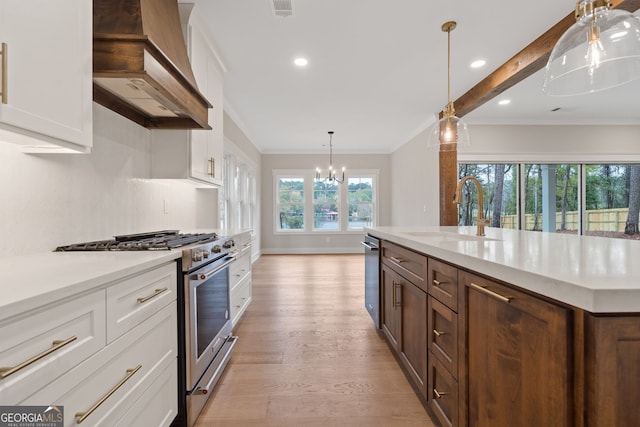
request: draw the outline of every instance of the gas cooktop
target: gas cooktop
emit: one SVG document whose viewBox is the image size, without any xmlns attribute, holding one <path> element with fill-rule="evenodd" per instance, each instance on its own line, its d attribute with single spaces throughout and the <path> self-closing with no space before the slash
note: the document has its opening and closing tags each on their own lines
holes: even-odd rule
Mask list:
<svg viewBox="0 0 640 427">
<path fill-rule="evenodd" d="M 169 250 L 179 248 L 196 243 L 206 243 L 214 241 L 219 238 L 216 233 L 197 233 L 187 234 L 181 233 L 177 230 L 164 230 L 151 232 L 134 234 L 114 236 L 114 239 L 71 244 L 57 247 L 54 251 L 131 251 L 154 250 Z"/>
</svg>

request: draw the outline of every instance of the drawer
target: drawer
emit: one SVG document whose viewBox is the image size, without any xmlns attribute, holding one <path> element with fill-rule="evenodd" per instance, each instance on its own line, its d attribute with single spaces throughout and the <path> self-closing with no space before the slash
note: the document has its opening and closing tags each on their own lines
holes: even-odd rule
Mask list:
<svg viewBox="0 0 640 427">
<path fill-rule="evenodd" d="M 145 392 L 153 393 L 151 386 L 167 367 L 174 366 L 177 359 L 177 324 L 176 303 L 173 302 L 84 362 L 64 375 L 21 402 L 20 405 L 34 405 L 51 404 L 64 406 L 64 427 L 77 426 L 77 413 L 85 413 L 86 417 L 82 425 L 99 426 L 113 426 L 115 420 L 122 418 Z M 177 400 L 177 382 L 171 398 Z"/>
<path fill-rule="evenodd" d="M 142 395 L 127 412 L 124 416 L 115 423 L 116 427 L 146 426 L 161 427 L 170 426 L 177 414 L 178 408 L 178 399 L 176 398 L 177 376 L 177 359 L 164 370 L 149 388 Z"/>
<path fill-rule="evenodd" d="M 232 290 L 240 283 L 251 270 L 251 259 L 247 251 L 245 254 L 239 257 L 231 264 L 229 269 L 230 285 Z"/>
<path fill-rule="evenodd" d="M 111 342 L 149 317 L 171 302 L 176 299 L 177 275 L 177 266 L 174 262 L 113 285 L 107 288 L 107 342 Z"/>
<path fill-rule="evenodd" d="M 428 404 L 440 422 L 441 426 L 458 426 L 458 383 L 444 367 L 439 362 L 435 357 L 429 357 L 429 397 Z"/>
<path fill-rule="evenodd" d="M 428 288 L 428 293 L 456 312 L 458 312 L 458 269 L 453 266 L 433 259 L 429 259 L 428 278 L 427 282 Z"/>
<path fill-rule="evenodd" d="M 431 352 L 456 379 L 458 375 L 458 331 L 457 314 L 434 298 L 430 296 L 428 299 L 428 347 Z"/>
<path fill-rule="evenodd" d="M 242 314 L 248 305 L 251 301 L 251 294 L 252 286 L 251 277 L 246 277 L 242 282 L 238 284 L 232 292 L 231 297 L 231 315 L 232 323 L 234 327 Z"/>
<path fill-rule="evenodd" d="M 427 257 L 421 254 L 386 241 L 382 241 L 381 245 L 382 249 L 382 261 L 404 276 L 419 287 L 426 292 L 427 288 L 425 282 L 427 275 Z"/>
<path fill-rule="evenodd" d="M 52 381 L 100 350 L 105 346 L 105 315 L 104 289 L 58 304 L 52 304 L 43 309 L 22 317 L 8 319 L 0 323 L 0 366 L 16 368 L 13 373 L 4 371 L 5 378 L 0 378 L 0 402 L 5 405 L 16 404 L 46 384 Z"/>
</svg>

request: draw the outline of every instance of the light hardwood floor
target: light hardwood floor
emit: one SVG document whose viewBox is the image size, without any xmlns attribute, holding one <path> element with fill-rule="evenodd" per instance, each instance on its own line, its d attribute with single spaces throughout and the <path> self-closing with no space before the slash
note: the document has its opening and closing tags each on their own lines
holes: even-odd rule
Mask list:
<svg viewBox="0 0 640 427">
<path fill-rule="evenodd" d="M 423 408 L 382 337 L 377 332 L 364 307 L 364 255 L 265 255 L 253 264 L 253 301 L 234 332 L 239 338 L 230 364 L 197 422 L 196 427 L 215 426 L 297 426 L 381 426 L 434 426 Z"/>
</svg>

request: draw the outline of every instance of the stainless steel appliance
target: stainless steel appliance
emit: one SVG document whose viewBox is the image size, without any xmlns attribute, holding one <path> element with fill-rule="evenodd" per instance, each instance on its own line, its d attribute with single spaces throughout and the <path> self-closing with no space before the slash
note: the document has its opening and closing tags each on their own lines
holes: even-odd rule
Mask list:
<svg viewBox="0 0 640 427">
<path fill-rule="evenodd" d="M 185 308 L 184 317 L 185 321 L 186 413 L 186 424 L 192 427 L 230 359 L 233 348 L 238 338 L 232 335 L 232 324 L 230 318 L 229 266 L 235 259 L 235 244 L 233 240 L 215 241 L 183 252 L 182 267 L 184 272 Z"/>
<path fill-rule="evenodd" d="M 372 318 L 377 328 L 381 328 L 379 311 L 380 307 L 379 280 L 379 273 L 380 253 L 379 248 L 380 244 L 380 240 L 372 236 L 366 235 L 361 243 L 365 249 L 365 307 Z"/>
<path fill-rule="evenodd" d="M 129 251 L 152 250 L 180 250 L 183 256 L 177 261 L 178 275 L 178 288 L 184 291 L 177 294 L 178 306 L 178 389 L 179 410 L 173 426 L 192 426 L 200 413 L 231 357 L 232 350 L 238 338 L 232 335 L 230 312 L 229 265 L 234 261 L 236 252 L 235 243 L 232 239 L 221 237 L 213 233 L 180 234 L 176 229 L 153 232 L 118 236 L 113 239 L 61 246 L 55 251 Z"/>
</svg>

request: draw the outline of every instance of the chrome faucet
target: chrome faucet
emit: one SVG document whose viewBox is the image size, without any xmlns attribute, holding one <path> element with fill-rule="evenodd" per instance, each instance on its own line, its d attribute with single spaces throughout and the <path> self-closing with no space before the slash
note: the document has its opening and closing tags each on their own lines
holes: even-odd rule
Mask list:
<svg viewBox="0 0 640 427">
<path fill-rule="evenodd" d="M 453 198 L 453 203 L 460 205 L 462 201 L 462 189 L 466 181 L 471 180 L 475 185 L 477 189 L 478 193 L 478 217 L 473 219 L 476 221 L 477 229 L 476 236 L 485 236 L 484 227 L 489 224 L 489 221 L 484 218 L 483 205 L 483 193 L 481 185 L 479 181 L 475 177 L 471 176 L 466 176 L 461 178 L 456 187 L 456 191 Z"/>
</svg>

